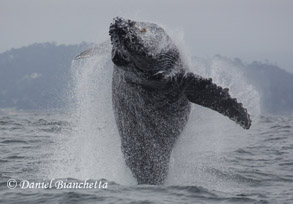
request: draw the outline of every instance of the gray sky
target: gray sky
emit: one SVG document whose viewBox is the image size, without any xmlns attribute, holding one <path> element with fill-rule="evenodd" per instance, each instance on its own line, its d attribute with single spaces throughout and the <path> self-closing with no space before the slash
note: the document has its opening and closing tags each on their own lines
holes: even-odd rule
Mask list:
<svg viewBox="0 0 293 204">
<path fill-rule="evenodd" d="M 263 62 L 267 60 L 293 73 L 293 0 L 287 0 L 170 0 L 45 0 L 0 0 L 0 53 L 12 48 L 17 48 L 37 42 L 50 42 L 54 41 L 60 44 L 73 44 L 85 41 L 98 43 L 108 38 L 108 27 L 114 17 L 119 16 L 144 21 L 151 21 L 162 25 L 170 32 L 183 36 L 189 53 L 193 56 L 206 57 L 211 57 L 218 54 L 232 58 L 237 57 L 247 62 L 258 60 Z"/>
</svg>

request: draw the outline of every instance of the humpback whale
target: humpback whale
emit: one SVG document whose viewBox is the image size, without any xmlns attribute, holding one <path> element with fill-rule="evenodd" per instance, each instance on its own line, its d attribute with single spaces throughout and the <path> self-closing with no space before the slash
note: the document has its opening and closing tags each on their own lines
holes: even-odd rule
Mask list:
<svg viewBox="0 0 293 204">
<path fill-rule="evenodd" d="M 250 117 L 243 105 L 234 98 L 231 97 L 227 88 L 223 88 L 212 82 L 212 79 L 205 78 L 190 72 L 183 60 L 180 51 L 172 40 L 167 34 L 162 27 L 153 23 L 145 22 L 139 22 L 116 17 L 110 25 L 109 31 L 112 47 L 112 60 L 114 65 L 114 69 L 112 79 L 112 102 L 115 119 L 121 139 L 121 148 L 127 165 L 139 184 L 150 184 L 152 185 L 163 184 L 168 174 L 169 162 L 172 149 L 185 126 L 189 117 L 192 103 L 211 109 L 229 118 L 234 121 L 245 129 L 249 129 L 251 125 Z M 97 52 L 98 49 L 90 49 L 77 56 L 77 59 L 93 55 L 92 52 Z"/>
</svg>

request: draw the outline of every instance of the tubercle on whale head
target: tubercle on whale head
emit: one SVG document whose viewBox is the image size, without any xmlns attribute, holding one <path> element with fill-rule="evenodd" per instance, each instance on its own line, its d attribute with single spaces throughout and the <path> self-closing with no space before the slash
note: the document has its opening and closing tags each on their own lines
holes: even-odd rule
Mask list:
<svg viewBox="0 0 293 204">
<path fill-rule="evenodd" d="M 110 25 L 109 30 L 109 34 L 111 37 L 111 42 L 112 44 L 117 46 L 117 43 L 123 43 L 124 40 L 129 37 L 129 32 L 131 32 L 131 28 L 135 25 L 135 22 L 133 21 L 124 19 L 120 17 L 115 17 L 117 18 L 114 18 L 112 23 Z"/>
<path fill-rule="evenodd" d="M 117 17 L 115 18 L 114 18 L 112 23 L 110 24 L 109 33 L 111 37 L 116 31 L 117 33 L 117 34 L 121 35 L 125 35 L 127 31 L 128 25 L 129 27 L 130 20 L 128 20 L 128 21 L 122 18 Z"/>
</svg>

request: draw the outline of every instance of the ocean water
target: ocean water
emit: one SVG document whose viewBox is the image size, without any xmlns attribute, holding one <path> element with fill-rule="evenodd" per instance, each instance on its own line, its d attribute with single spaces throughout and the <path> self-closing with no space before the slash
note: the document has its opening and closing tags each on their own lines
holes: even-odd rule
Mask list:
<svg viewBox="0 0 293 204">
<path fill-rule="evenodd" d="M 203 126 L 200 134 L 195 135 L 191 138 L 181 138 L 176 147 L 170 167 L 170 174 L 166 184 L 162 186 L 137 185 L 123 164 L 122 156 L 118 149 L 110 143 L 101 151 L 101 146 L 106 144 L 95 143 L 99 140 L 72 143 L 70 134 L 64 134 L 74 130 L 69 115 L 49 112 L 23 112 L 11 110 L 2 110 L 0 120 L 0 170 L 0 203 L 148 203 L 289 203 L 293 203 L 293 125 L 293 116 L 261 116 L 258 122 L 249 131 L 232 132 L 228 127 L 225 134 L 216 138 L 202 129 L 212 128 L 208 125 Z M 92 182 L 99 181 L 103 184 L 107 182 L 107 188 L 77 189 L 57 189 L 56 185 L 51 188 L 29 188 L 27 183 L 19 187 L 20 181 L 28 181 L 30 185 L 34 183 L 48 182 L 53 179 L 55 183 L 60 180 L 70 182 L 84 182 L 85 178 Z M 15 179 L 19 184 L 15 189 L 9 189 L 6 182 L 10 179 Z M 80 135 L 85 140 L 89 139 L 86 135 Z M 116 153 L 109 155 L 107 151 Z M 209 119 L 202 116 L 201 120 Z"/>
<path fill-rule="evenodd" d="M 276 204 L 293 203 L 293 115 L 268 115 L 261 113 L 260 94 L 245 80 L 240 69 L 218 58 L 206 60 L 197 59 L 190 66 L 191 71 L 206 77 L 212 77 L 217 84 L 230 88 L 230 93 L 245 105 L 252 117 L 253 124 L 250 130 L 244 130 L 225 117 L 213 111 L 194 105 L 189 121 L 185 129 L 172 152 L 168 177 L 165 184 L 160 186 L 142 185 L 137 184 L 130 171 L 126 166 L 120 148 L 120 140 L 114 119 L 111 102 L 111 82 L 112 66 L 109 55 L 109 47 L 106 45 L 104 54 L 100 52 L 98 57 L 88 60 L 74 61 L 72 67 L 72 79 L 64 96 L 69 106 L 63 110 L 24 111 L 13 109 L 0 109 L 0 203 L 162 203 L 271 203 Z"/>
</svg>

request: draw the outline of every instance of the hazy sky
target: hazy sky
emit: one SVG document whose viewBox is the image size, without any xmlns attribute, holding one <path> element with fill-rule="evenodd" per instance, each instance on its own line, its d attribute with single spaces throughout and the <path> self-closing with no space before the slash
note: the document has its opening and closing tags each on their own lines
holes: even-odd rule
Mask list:
<svg viewBox="0 0 293 204">
<path fill-rule="evenodd" d="M 50 42 L 54 41 L 60 44 L 73 44 L 85 41 L 98 43 L 108 38 L 108 27 L 114 17 L 119 16 L 136 20 L 149 21 L 155 22 L 161 25 L 174 35 L 183 37 L 190 55 L 202 57 L 211 57 L 218 54 L 232 58 L 237 57 L 247 62 L 256 60 L 263 61 L 267 60 L 293 73 L 293 0 L 287 0 L 162 0 L 56 0 L 0 0 L 0 53 L 12 48 L 17 48 L 37 42 Z"/>
</svg>

